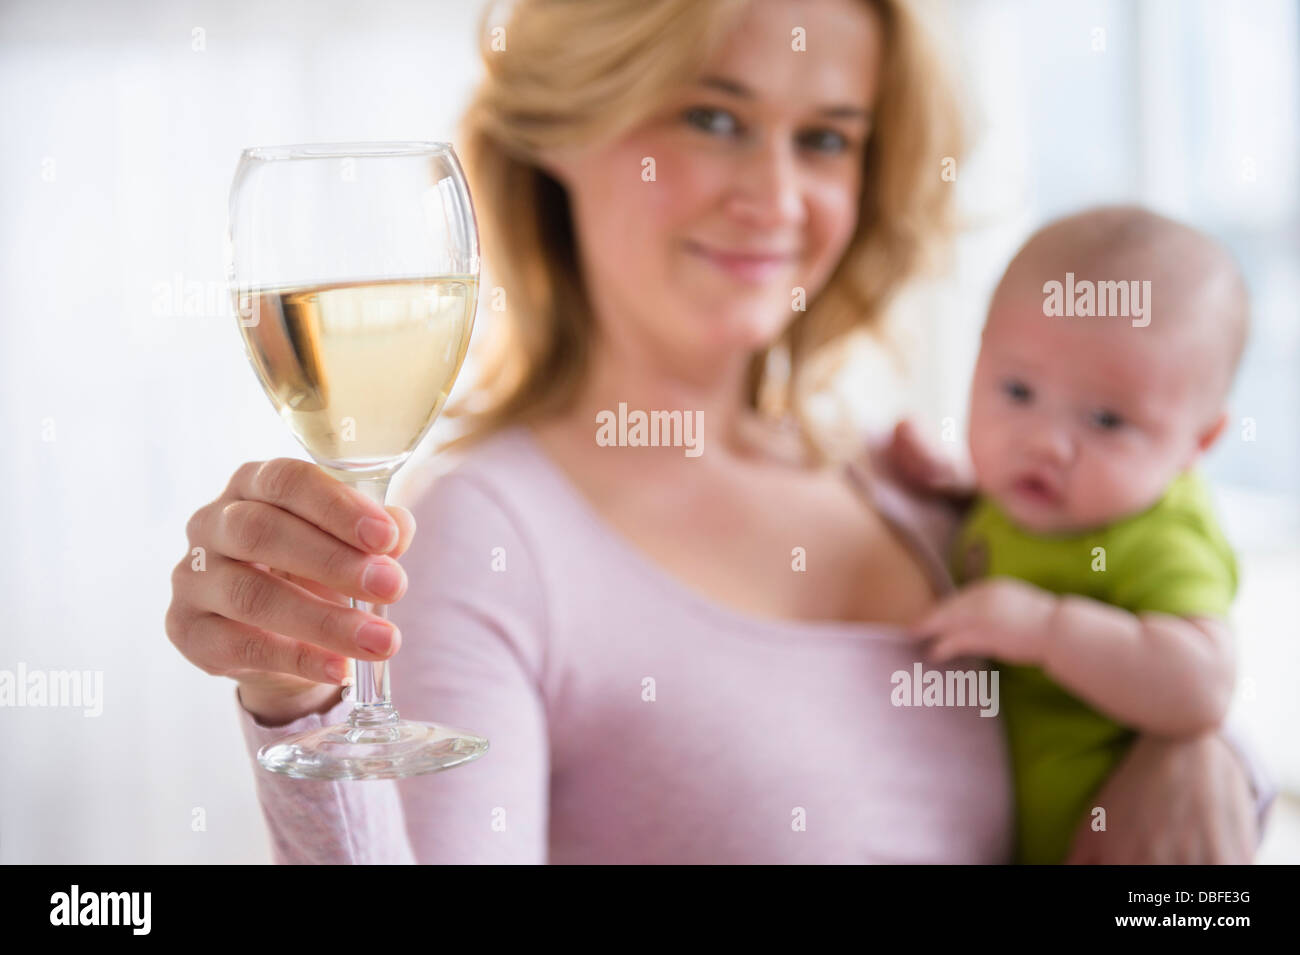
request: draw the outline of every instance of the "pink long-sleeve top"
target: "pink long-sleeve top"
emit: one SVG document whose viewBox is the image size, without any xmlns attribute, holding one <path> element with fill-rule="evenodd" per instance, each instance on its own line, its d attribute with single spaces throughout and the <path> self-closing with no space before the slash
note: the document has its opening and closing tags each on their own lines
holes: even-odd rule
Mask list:
<svg viewBox="0 0 1300 955">
<path fill-rule="evenodd" d="M 258 791 L 277 863 L 741 863 L 1004 862 L 1011 858 L 1013 796 L 1000 719 L 981 716 L 978 707 L 899 707 L 891 703 L 892 675 L 920 660 L 915 644 L 894 627 L 852 622 L 780 620 L 751 616 L 712 601 L 661 569 L 603 521 L 524 427 L 514 427 L 484 440 L 430 487 L 412 508 L 420 528 L 402 563 L 411 581 L 405 598 L 389 610 L 404 637 L 391 674 L 395 704 L 403 717 L 444 723 L 489 737 L 487 755 L 445 772 L 402 780 L 327 782 L 285 778 L 253 767 Z M 908 538 L 941 589 L 951 586 L 938 555 L 951 526 L 900 490 L 850 464 L 845 473 Z M 345 720 L 352 704 L 343 700 L 327 712 L 269 728 L 238 707 L 248 752 L 290 733 Z"/>
</svg>

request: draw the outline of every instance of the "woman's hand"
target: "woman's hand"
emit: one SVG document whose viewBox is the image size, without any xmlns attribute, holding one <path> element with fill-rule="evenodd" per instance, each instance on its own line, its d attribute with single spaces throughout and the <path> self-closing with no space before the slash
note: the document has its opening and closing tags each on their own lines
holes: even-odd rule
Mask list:
<svg viewBox="0 0 1300 955">
<path fill-rule="evenodd" d="M 905 420 L 897 423 L 890 439 L 883 451 L 883 460 L 895 478 L 913 489 L 965 502 L 975 494 L 974 476 L 955 460 L 940 453 L 923 441 L 914 425 Z"/>
<path fill-rule="evenodd" d="M 1227 742 L 1215 732 L 1191 738 L 1171 739 L 1142 734 L 1092 802 L 1106 810 L 1107 831 L 1092 831 L 1090 814 L 1077 829 L 1066 864 L 1251 864 L 1258 841 L 1256 811 L 1246 770 Z"/>
<path fill-rule="evenodd" d="M 332 477 L 315 464 L 288 458 L 242 464 L 220 497 L 196 511 L 187 524 L 189 550 L 172 572 L 173 598 L 166 615 L 165 630 L 176 649 L 204 672 L 236 679 L 244 707 L 266 722 L 284 722 L 321 708 L 347 676 L 349 658 L 379 660 L 389 658 L 400 645 L 400 635 L 388 620 L 349 606 L 347 597 L 385 604 L 401 599 L 408 582 L 395 558 L 408 548 L 415 530 L 414 517 L 397 505 L 384 508 Z"/>
</svg>

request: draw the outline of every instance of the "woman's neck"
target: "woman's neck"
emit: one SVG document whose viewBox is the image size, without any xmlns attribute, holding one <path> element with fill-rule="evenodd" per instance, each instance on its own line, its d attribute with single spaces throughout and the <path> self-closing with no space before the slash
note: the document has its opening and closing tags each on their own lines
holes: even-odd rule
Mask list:
<svg viewBox="0 0 1300 955">
<path fill-rule="evenodd" d="M 683 418 L 689 413 L 705 452 L 717 456 L 767 459 L 802 465 L 807 463 L 797 432 L 768 421 L 749 406 L 744 393 L 749 356 L 740 353 L 691 367 L 687 363 L 648 360 L 645 352 L 600 341 L 592 351 L 588 377 L 568 411 L 563 415 L 574 431 L 596 434 L 599 422 L 606 422 L 624 438 L 633 432 L 624 425 L 635 424 L 639 412 L 649 418 L 652 412 L 680 413 Z M 680 458 L 681 451 L 667 453 Z"/>
</svg>

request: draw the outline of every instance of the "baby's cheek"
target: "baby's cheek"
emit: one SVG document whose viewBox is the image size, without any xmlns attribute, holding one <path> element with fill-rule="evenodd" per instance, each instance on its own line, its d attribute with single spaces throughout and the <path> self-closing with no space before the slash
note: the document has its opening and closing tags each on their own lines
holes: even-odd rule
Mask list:
<svg viewBox="0 0 1300 955">
<path fill-rule="evenodd" d="M 1006 436 L 1006 427 L 984 401 L 977 400 L 972 409 L 970 432 L 970 446 L 972 461 L 977 477 L 981 484 L 987 485 L 995 482 L 1000 473 L 1010 466 Z"/>
<path fill-rule="evenodd" d="M 1007 484 L 1008 465 L 1003 456 L 993 452 L 985 445 L 978 449 L 972 449 L 971 458 L 976 486 L 982 491 L 988 493 L 997 493 Z"/>
<path fill-rule="evenodd" d="M 1145 505 L 1151 493 L 1152 472 L 1142 461 L 1117 452 L 1096 455 L 1078 483 L 1077 490 L 1081 497 L 1078 507 L 1089 523 L 1108 523 Z"/>
<path fill-rule="evenodd" d="M 1091 526 L 1107 523 L 1111 520 L 1112 514 L 1117 513 L 1122 506 L 1122 502 L 1117 500 L 1114 492 L 1100 486 L 1094 481 L 1084 479 L 1076 482 L 1073 491 L 1070 509 L 1072 513 L 1073 523 L 1082 526 Z"/>
</svg>

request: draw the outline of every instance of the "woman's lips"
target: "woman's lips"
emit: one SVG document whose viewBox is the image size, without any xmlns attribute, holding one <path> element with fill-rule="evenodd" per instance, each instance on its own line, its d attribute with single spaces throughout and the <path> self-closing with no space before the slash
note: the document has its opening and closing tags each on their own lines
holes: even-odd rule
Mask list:
<svg viewBox="0 0 1300 955">
<path fill-rule="evenodd" d="M 773 253 L 739 252 L 711 248 L 689 240 L 685 244 L 688 251 L 698 256 L 738 280 L 756 283 L 764 282 L 786 270 L 795 260 L 793 253 Z"/>
</svg>

